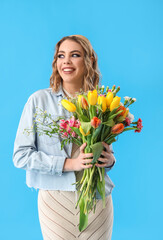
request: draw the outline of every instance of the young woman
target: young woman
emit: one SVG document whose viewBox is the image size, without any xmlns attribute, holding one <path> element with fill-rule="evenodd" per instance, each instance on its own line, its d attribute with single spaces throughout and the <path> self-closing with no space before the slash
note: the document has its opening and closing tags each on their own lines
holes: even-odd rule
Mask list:
<svg viewBox="0 0 163 240">
<path fill-rule="evenodd" d="M 81 35 L 70 35 L 62 38 L 56 45 L 53 63 L 52 62 L 53 71 L 50 80 L 50 88 L 39 90 L 32 94 L 25 105 L 19 124 L 14 146 L 13 160 L 15 167 L 26 169 L 26 182 L 28 186 L 39 190 L 38 195 L 38 205 L 39 219 L 44 240 L 45 239 L 65 240 L 82 239 L 97 240 L 101 239 L 106 240 L 111 239 L 113 223 L 113 206 L 111 194 L 114 184 L 106 173 L 111 169 L 116 161 L 112 149 L 112 145 L 104 144 L 106 151 L 102 152 L 103 158 L 97 159 L 104 164 L 96 164 L 96 166 L 105 168 L 106 198 L 106 209 L 102 208 L 102 200 L 99 194 L 97 194 L 96 213 L 90 212 L 88 218 L 88 227 L 82 232 L 78 231 L 79 219 L 79 206 L 75 210 L 75 206 L 77 199 L 77 191 L 75 185 L 71 185 L 81 178 L 84 169 L 92 167 L 91 162 L 93 158 L 93 153 L 84 153 L 85 143 L 80 147 L 74 144 L 65 145 L 63 150 L 61 150 L 61 145 L 59 136 L 51 138 L 45 135 L 40 136 L 37 132 L 28 136 L 23 134 L 23 130 L 32 126 L 36 107 L 38 107 L 52 114 L 54 118 L 60 116 L 70 117 L 70 114 L 62 107 L 60 103 L 63 97 L 75 96 L 81 89 L 85 91 L 94 89 L 99 82 L 99 77 L 100 73 L 98 69 L 97 60 L 97 56 L 88 39 Z"/>
</svg>

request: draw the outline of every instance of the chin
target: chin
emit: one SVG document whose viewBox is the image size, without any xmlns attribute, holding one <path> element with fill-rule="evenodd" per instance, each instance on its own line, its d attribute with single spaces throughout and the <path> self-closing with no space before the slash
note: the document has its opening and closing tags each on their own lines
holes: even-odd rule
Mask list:
<svg viewBox="0 0 163 240">
<path fill-rule="evenodd" d="M 63 82 L 73 82 L 77 81 L 77 78 L 62 78 L 63 80 Z"/>
</svg>

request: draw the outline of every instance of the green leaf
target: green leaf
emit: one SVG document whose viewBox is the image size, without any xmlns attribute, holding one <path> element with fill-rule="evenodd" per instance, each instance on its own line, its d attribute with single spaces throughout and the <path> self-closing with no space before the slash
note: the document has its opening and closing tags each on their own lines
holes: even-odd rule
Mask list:
<svg viewBox="0 0 163 240">
<path fill-rule="evenodd" d="M 91 122 L 81 122 L 81 126 L 85 134 L 87 134 L 89 130 L 90 130 L 92 126 L 91 127 Z"/>
<path fill-rule="evenodd" d="M 84 206 L 85 202 L 84 198 L 82 198 L 79 205 L 80 209 L 80 218 L 79 227 L 79 231 L 82 231 L 87 227 L 88 223 L 88 214 L 84 214 Z"/>
<path fill-rule="evenodd" d="M 100 137 L 100 132 L 102 128 L 102 123 L 100 126 L 96 128 L 92 136 L 93 140 L 93 142 L 97 142 L 97 139 L 99 135 Z M 100 138 L 99 139 L 100 141 Z"/>
<path fill-rule="evenodd" d="M 107 141 L 105 142 L 110 145 L 112 143 L 116 141 L 115 137 L 112 137 L 114 138 L 111 138 Z"/>
<path fill-rule="evenodd" d="M 93 154 L 93 161 L 90 163 L 93 163 L 97 162 L 98 158 L 99 158 L 104 147 L 102 143 L 103 142 L 98 142 L 96 143 L 91 146 Z"/>
<path fill-rule="evenodd" d="M 90 121 L 88 117 L 84 115 L 81 115 L 80 118 L 81 119 L 80 122 L 81 120 L 85 122 L 89 122 Z"/>
<path fill-rule="evenodd" d="M 89 103 L 88 98 L 87 96 L 83 95 L 82 96 L 86 99 L 87 103 Z"/>
<path fill-rule="evenodd" d="M 82 135 L 79 129 L 80 128 L 72 127 L 71 128 L 76 134 L 82 138 Z"/>
<path fill-rule="evenodd" d="M 111 127 L 115 125 L 115 121 L 114 123 L 113 119 L 110 119 L 106 122 L 102 122 L 102 124 L 106 125 Z"/>
<path fill-rule="evenodd" d="M 108 138 L 106 137 L 110 134 L 111 128 L 112 127 L 107 127 L 106 126 L 105 131 L 103 135 L 103 142 L 105 138 Z"/>
<path fill-rule="evenodd" d="M 120 123 L 124 121 L 126 119 L 122 116 L 120 116 L 119 118 L 118 116 L 117 123 Z"/>
<path fill-rule="evenodd" d="M 118 112 L 114 114 L 110 114 L 109 117 L 109 119 L 113 119 L 114 118 L 119 114 L 124 111 L 122 110 L 118 111 Z M 113 111 L 114 111 L 114 110 L 113 109 Z M 112 113 L 112 112 L 111 111 L 111 113 Z"/>
</svg>

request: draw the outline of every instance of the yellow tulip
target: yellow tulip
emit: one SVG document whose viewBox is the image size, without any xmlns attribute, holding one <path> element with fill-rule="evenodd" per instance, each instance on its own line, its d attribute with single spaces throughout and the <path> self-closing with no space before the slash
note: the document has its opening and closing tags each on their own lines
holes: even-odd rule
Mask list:
<svg viewBox="0 0 163 240">
<path fill-rule="evenodd" d="M 82 135 L 85 136 L 89 135 L 90 133 L 90 131 L 88 131 L 85 135 L 85 133 L 80 125 L 79 129 Z"/>
<path fill-rule="evenodd" d="M 98 93 L 97 95 L 97 90 L 96 89 L 92 91 L 89 91 L 88 94 L 88 100 L 90 105 L 96 105 L 97 101 Z"/>
<path fill-rule="evenodd" d="M 102 103 L 102 112 L 105 112 L 107 107 L 106 98 L 103 96 L 98 96 L 98 104 L 101 105 Z"/>
<path fill-rule="evenodd" d="M 113 100 L 113 93 L 112 92 L 108 92 L 106 98 L 107 107 L 109 107 L 111 103 Z"/>
<path fill-rule="evenodd" d="M 115 96 L 113 99 L 113 100 L 110 105 L 110 111 L 111 111 L 115 108 L 119 106 L 121 98 L 122 97 Z"/>
<path fill-rule="evenodd" d="M 65 99 L 64 98 L 61 102 L 64 108 L 70 112 L 75 112 L 76 110 L 76 106 L 72 103 L 69 101 Z"/>
</svg>

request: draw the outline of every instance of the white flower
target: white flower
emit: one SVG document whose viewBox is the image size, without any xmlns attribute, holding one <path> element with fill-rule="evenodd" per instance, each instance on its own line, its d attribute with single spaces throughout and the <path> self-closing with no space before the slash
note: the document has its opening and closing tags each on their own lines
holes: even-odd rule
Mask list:
<svg viewBox="0 0 163 240">
<path fill-rule="evenodd" d="M 128 112 L 127 116 L 132 123 L 134 119 L 134 115 L 129 112 Z"/>
<path fill-rule="evenodd" d="M 103 86 L 102 84 L 102 88 L 105 88 L 104 84 Z"/>
<path fill-rule="evenodd" d="M 128 101 L 132 98 L 127 96 L 123 98 L 126 99 L 124 100 Z"/>
<path fill-rule="evenodd" d="M 132 99 L 135 103 L 136 99 L 136 98 L 132 98 Z"/>
</svg>

